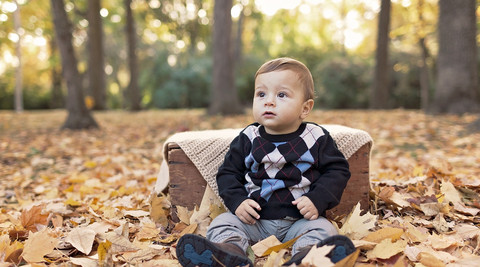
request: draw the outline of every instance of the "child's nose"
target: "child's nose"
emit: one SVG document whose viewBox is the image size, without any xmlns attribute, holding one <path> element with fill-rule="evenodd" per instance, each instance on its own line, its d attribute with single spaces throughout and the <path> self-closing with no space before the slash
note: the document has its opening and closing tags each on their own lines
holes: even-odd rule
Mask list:
<svg viewBox="0 0 480 267">
<path fill-rule="evenodd" d="M 270 96 L 268 97 L 267 97 L 265 102 L 265 106 L 275 106 L 275 97 Z"/>
</svg>

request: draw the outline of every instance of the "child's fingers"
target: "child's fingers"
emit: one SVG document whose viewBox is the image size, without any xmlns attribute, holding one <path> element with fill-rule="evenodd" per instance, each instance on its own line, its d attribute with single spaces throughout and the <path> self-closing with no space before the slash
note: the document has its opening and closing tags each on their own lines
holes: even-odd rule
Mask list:
<svg viewBox="0 0 480 267">
<path fill-rule="evenodd" d="M 257 210 L 261 210 L 261 208 L 259 204 L 255 201 L 251 199 L 247 199 L 249 200 L 246 200 L 246 203 L 251 207 Z"/>
<path fill-rule="evenodd" d="M 240 220 L 245 223 L 249 224 L 253 224 L 257 221 L 255 220 L 260 218 L 260 217 L 256 210 L 260 210 L 261 209 L 258 203 L 253 200 L 249 199 L 247 199 L 238 207 L 235 213 Z"/>
<path fill-rule="evenodd" d="M 259 219 L 260 217 L 260 216 L 257 212 L 253 206 L 248 206 L 246 209 L 247 213 L 251 216 L 256 219 Z"/>
</svg>

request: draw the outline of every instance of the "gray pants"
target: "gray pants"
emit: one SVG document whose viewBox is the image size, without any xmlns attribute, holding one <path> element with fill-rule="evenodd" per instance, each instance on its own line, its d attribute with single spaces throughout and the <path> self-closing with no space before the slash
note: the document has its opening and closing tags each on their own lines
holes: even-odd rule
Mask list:
<svg viewBox="0 0 480 267">
<path fill-rule="evenodd" d="M 274 234 L 280 242 L 285 242 L 303 234 L 295 243 L 292 248 L 292 255 L 296 254 L 300 248 L 316 244 L 320 241 L 330 236 L 338 234 L 336 229 L 325 217 L 320 217 L 316 220 L 298 219 L 261 220 L 257 220 L 254 225 L 245 224 L 235 215 L 229 212 L 226 212 L 216 217 L 210 225 L 207 231 L 207 239 L 216 243 L 232 243 L 242 248 L 246 251 L 248 246 L 264 239 Z"/>
</svg>

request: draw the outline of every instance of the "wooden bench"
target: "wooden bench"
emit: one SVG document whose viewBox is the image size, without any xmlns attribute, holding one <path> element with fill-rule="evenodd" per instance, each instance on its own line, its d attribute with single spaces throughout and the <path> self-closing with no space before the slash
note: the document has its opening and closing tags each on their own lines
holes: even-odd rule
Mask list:
<svg viewBox="0 0 480 267">
<path fill-rule="evenodd" d="M 174 142 L 165 144 L 165 154 L 168 164 L 168 169 L 170 180 L 168 187 L 168 191 L 170 195 L 172 207 L 172 215 L 175 221 L 179 219 L 176 216 L 176 206 L 182 206 L 192 210 L 195 206 L 199 207 L 203 197 L 207 183 L 193 163 L 177 143 Z M 334 220 L 338 220 L 349 214 L 354 206 L 360 202 L 362 210 L 368 211 L 369 207 L 369 192 L 370 188 L 369 177 L 369 164 L 372 142 L 368 142 L 360 147 L 357 151 L 347 159 L 350 165 L 351 177 L 343 194 L 340 204 L 327 212 L 327 218 Z"/>
</svg>

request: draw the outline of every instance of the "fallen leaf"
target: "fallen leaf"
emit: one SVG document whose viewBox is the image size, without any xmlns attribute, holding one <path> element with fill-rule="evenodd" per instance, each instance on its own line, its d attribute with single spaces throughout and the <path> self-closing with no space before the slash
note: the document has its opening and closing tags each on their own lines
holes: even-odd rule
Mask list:
<svg viewBox="0 0 480 267">
<path fill-rule="evenodd" d="M 370 230 L 374 228 L 377 221 L 377 216 L 373 215 L 368 212 L 364 215 L 360 215 L 361 211 L 360 207 L 360 203 L 357 203 L 352 212 L 347 217 L 345 222 L 339 232 L 344 235 L 348 236 L 352 239 L 360 239 L 370 233 Z"/>
<path fill-rule="evenodd" d="M 189 223 L 190 225 L 190 219 L 193 213 L 193 211 L 189 211 L 188 208 L 180 206 L 177 206 L 177 216 L 180 220 L 182 222 L 188 225 Z"/>
<path fill-rule="evenodd" d="M 461 201 L 461 197 L 460 193 L 456 190 L 453 184 L 448 181 L 443 181 L 440 189 L 443 194 L 444 194 L 445 198 L 445 200 L 453 204 L 462 202 Z"/>
<path fill-rule="evenodd" d="M 47 227 L 43 230 L 35 233 L 30 233 L 28 238 L 25 243 L 23 251 L 22 256 L 27 262 L 32 263 L 40 262 L 44 261 L 44 256 L 52 252 L 58 243 L 58 239 L 52 236 L 50 231 Z"/>
<path fill-rule="evenodd" d="M 307 254 L 302 260 L 301 263 L 306 265 L 327 267 L 334 266 L 335 266 L 335 264 L 331 262 L 330 257 L 329 259 L 326 255 L 330 253 L 330 251 L 336 246 L 332 245 L 333 246 L 327 245 L 326 245 L 319 247 L 313 246 Z"/>
<path fill-rule="evenodd" d="M 386 227 L 378 230 L 369 234 L 365 237 L 362 239 L 366 241 L 378 243 L 383 240 L 389 238 L 393 241 L 395 241 L 399 239 L 404 233 L 403 229 L 399 228 L 390 227 Z"/>
<path fill-rule="evenodd" d="M 96 234 L 97 233 L 93 230 L 85 227 L 81 228 L 76 228 L 71 231 L 64 240 L 69 243 L 75 247 L 78 250 L 86 255 L 90 254 L 90 253 L 92 249 Z"/>
<path fill-rule="evenodd" d="M 98 264 L 96 260 L 85 257 L 81 257 L 77 258 L 73 257 L 70 257 L 70 260 L 73 264 L 82 266 L 83 267 L 97 267 L 98 265 Z"/>
<path fill-rule="evenodd" d="M 111 242 L 111 246 L 108 250 L 112 253 L 125 252 L 132 252 L 140 250 L 130 242 L 125 236 L 117 234 L 118 233 L 112 232 L 108 232 L 106 235 L 106 239 Z"/>
<path fill-rule="evenodd" d="M 423 242 L 427 239 L 429 235 L 425 232 L 422 232 L 419 227 L 416 227 L 409 223 L 407 223 L 405 224 L 407 229 L 405 233 L 405 236 L 413 243 L 418 243 Z"/>
<path fill-rule="evenodd" d="M 459 224 L 454 227 L 456 234 L 460 236 L 462 240 L 465 239 L 472 239 L 476 237 L 480 237 L 480 228 L 477 227 L 473 225 L 467 224 Z"/>
<path fill-rule="evenodd" d="M 108 260 L 109 251 L 113 243 L 108 240 L 104 241 L 106 242 L 101 242 L 98 247 L 97 250 L 98 260 L 101 266 L 105 265 L 103 263 L 107 262 Z"/>
<path fill-rule="evenodd" d="M 385 239 L 375 246 L 375 248 L 367 253 L 367 257 L 370 259 L 388 259 L 395 255 L 404 251 L 407 245 L 407 241 L 401 239 L 393 243 L 391 239 Z"/>
<path fill-rule="evenodd" d="M 429 253 L 424 252 L 420 252 L 417 258 L 418 258 L 419 262 L 425 266 L 430 267 L 444 267 L 445 265 L 442 261 L 438 259 Z"/>
<path fill-rule="evenodd" d="M 136 234 L 136 237 L 140 240 L 150 239 L 158 236 L 161 230 L 156 227 L 155 223 L 151 222 L 153 223 L 145 223 L 140 227 L 140 231 Z"/>
<path fill-rule="evenodd" d="M 268 255 L 273 252 L 279 252 L 280 250 L 289 248 L 304 234 L 302 234 L 284 243 L 277 245 L 273 246 L 269 248 L 264 252 L 262 256 L 264 256 Z"/>
<path fill-rule="evenodd" d="M 284 256 L 287 252 L 287 250 L 286 249 L 282 249 L 284 250 L 280 250 L 277 254 L 277 252 L 272 252 L 268 257 L 266 261 L 263 265 L 263 267 L 272 267 L 283 266 L 281 265 L 285 262 L 284 257 Z"/>
<path fill-rule="evenodd" d="M 128 261 L 126 262 L 137 263 L 143 265 L 142 263 L 145 261 L 149 261 L 157 256 L 166 254 L 165 253 L 165 249 L 145 248 L 147 249 L 143 249 L 136 252 L 127 252 L 123 254 L 123 257 Z"/>
<path fill-rule="evenodd" d="M 258 242 L 252 246 L 252 249 L 255 254 L 257 257 L 261 257 L 264 255 L 265 251 L 271 247 L 276 246 L 282 244 L 274 235 L 272 235 Z"/>
<path fill-rule="evenodd" d="M 28 210 L 22 212 L 20 218 L 22 226 L 28 231 L 36 232 L 37 230 L 37 225 L 47 225 L 47 221 L 49 214 L 42 214 L 42 212 L 45 207 L 45 205 L 41 204 L 43 205 L 38 205 L 34 206 Z"/>
</svg>

